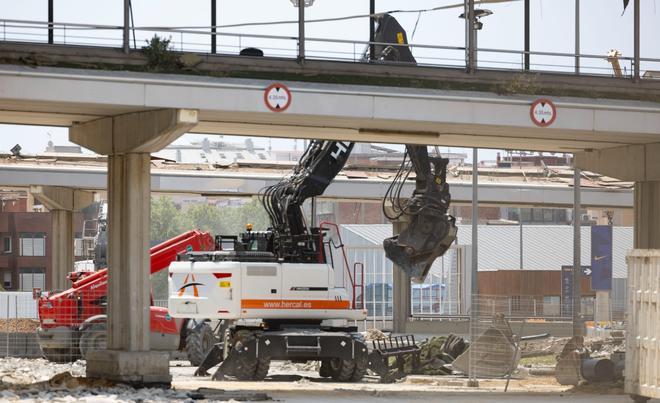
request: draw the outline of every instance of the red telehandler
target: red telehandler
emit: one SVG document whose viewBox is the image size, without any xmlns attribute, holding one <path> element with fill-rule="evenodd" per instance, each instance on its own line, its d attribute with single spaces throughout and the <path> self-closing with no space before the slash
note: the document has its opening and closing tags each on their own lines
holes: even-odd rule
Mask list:
<svg viewBox="0 0 660 403">
<path fill-rule="evenodd" d="M 37 290 L 34 297 L 38 300 L 38 310 L 40 325 L 38 332 L 39 344 L 44 356 L 51 361 L 60 362 L 68 362 L 85 357 L 88 351 L 106 348 L 106 317 L 108 272 L 106 268 L 91 272 L 71 272 L 68 277 L 72 282 L 72 287 L 68 290 L 43 293 Z M 153 306 L 153 294 L 150 310 L 150 339 L 152 349 L 166 351 L 185 350 L 191 363 L 196 366 L 200 364 L 215 342 L 213 332 L 207 321 L 188 319 L 175 319 L 170 316 L 167 308 Z M 195 251 L 214 251 L 215 241 L 209 233 L 193 230 L 182 234 L 151 248 L 151 274 L 166 269 L 179 253 Z"/>
</svg>

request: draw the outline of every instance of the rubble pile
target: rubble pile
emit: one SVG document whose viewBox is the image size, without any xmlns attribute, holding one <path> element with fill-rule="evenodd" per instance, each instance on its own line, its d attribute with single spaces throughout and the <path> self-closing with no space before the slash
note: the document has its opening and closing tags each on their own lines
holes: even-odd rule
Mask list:
<svg viewBox="0 0 660 403">
<path fill-rule="evenodd" d="M 371 328 L 373 329 L 368 329 L 364 332 L 362 333 L 365 341 L 380 340 L 389 338 L 388 337 L 388 336 L 380 330 L 375 328 Z"/>
<path fill-rule="evenodd" d="M 424 341 L 419 345 L 421 350 L 420 355 L 420 366 L 417 373 L 427 375 L 448 375 L 452 373 L 452 369 L 446 365 L 451 363 L 468 347 L 463 338 L 451 334 L 448 336 L 433 337 Z M 406 356 L 404 368 L 406 373 L 413 373 L 413 356 Z"/>
<path fill-rule="evenodd" d="M 320 361 L 310 361 L 299 363 L 294 362 L 290 361 L 285 361 L 273 366 L 278 369 L 284 371 L 293 371 L 318 372 L 321 364 Z"/>
<path fill-rule="evenodd" d="M 0 319 L 0 332 L 9 333 L 35 333 L 39 325 L 39 321 L 32 319 Z"/>
<path fill-rule="evenodd" d="M 75 376 L 84 376 L 86 368 L 85 362 L 80 360 L 72 363 L 60 364 L 54 363 L 44 359 L 31 359 L 7 357 L 0 359 L 0 382 L 5 385 L 24 385 L 47 381 L 57 374 L 68 372 Z"/>
</svg>

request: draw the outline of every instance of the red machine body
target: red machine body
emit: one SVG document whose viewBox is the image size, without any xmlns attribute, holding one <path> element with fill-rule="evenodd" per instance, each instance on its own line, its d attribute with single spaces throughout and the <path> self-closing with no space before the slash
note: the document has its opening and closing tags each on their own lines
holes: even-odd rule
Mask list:
<svg viewBox="0 0 660 403">
<path fill-rule="evenodd" d="M 93 272 L 71 272 L 69 278 L 73 283 L 70 289 L 52 294 L 40 296 L 38 300 L 38 311 L 41 328 L 45 330 L 60 327 L 78 328 L 89 319 L 97 315 L 106 315 L 108 276 L 107 268 Z M 214 238 L 207 232 L 193 230 L 180 235 L 151 248 L 151 274 L 155 273 L 167 268 L 179 253 L 190 251 L 209 251 L 214 249 Z M 167 308 L 151 306 L 151 322 L 150 327 L 152 332 L 172 334 L 177 334 L 180 330 L 180 321 L 176 322 L 169 316 Z"/>
</svg>

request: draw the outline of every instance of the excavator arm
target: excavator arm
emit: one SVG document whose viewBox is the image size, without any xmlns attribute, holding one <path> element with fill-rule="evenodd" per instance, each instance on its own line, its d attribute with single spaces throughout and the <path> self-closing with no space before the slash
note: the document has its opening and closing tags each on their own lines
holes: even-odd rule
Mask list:
<svg viewBox="0 0 660 403">
<path fill-rule="evenodd" d="M 451 200 L 446 179 L 447 159 L 429 156 L 426 145 L 406 145 L 406 153 L 399 172 L 392 183 L 383 202 L 384 213 L 390 220 L 405 219 L 409 224 L 401 233 L 384 241 L 384 247 L 387 257 L 404 270 L 414 281 L 423 281 L 436 258 L 444 254 L 456 238 L 455 219 L 446 213 Z M 278 183 L 265 189 L 261 198 L 272 224 L 273 239 L 272 250 L 277 256 L 305 261 L 314 255 L 323 252 L 317 250 L 318 228 L 307 228 L 301 206 L 306 199 L 321 195 L 344 166 L 352 150 L 354 143 L 350 142 L 312 140 L 291 174 Z M 376 60 L 380 62 L 399 62 L 415 64 L 415 60 L 407 44 L 407 34 L 393 16 L 385 14 L 378 17 L 378 26 L 375 39 Z M 404 199 L 400 197 L 403 184 L 414 170 L 416 187 L 411 198 Z"/>
</svg>

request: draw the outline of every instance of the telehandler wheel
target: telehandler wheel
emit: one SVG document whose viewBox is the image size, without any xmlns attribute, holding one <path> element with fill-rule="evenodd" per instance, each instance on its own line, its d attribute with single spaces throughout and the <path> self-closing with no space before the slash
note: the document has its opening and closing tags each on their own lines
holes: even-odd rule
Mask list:
<svg viewBox="0 0 660 403">
<path fill-rule="evenodd" d="M 215 343 L 215 337 L 211 328 L 208 323 L 204 322 L 199 324 L 188 330 L 186 337 L 186 354 L 188 359 L 193 366 L 199 366 L 213 347 Z"/>
<path fill-rule="evenodd" d="M 88 353 L 91 351 L 101 350 L 106 349 L 107 343 L 107 335 L 106 326 L 105 323 L 95 324 L 84 330 L 80 338 L 79 346 L 82 359 L 86 359 Z"/>
<path fill-rule="evenodd" d="M 355 369 L 355 361 L 351 360 L 346 360 L 339 358 L 334 358 L 330 360 L 330 368 L 332 379 L 338 382 L 346 382 L 351 380 Z"/>
</svg>

